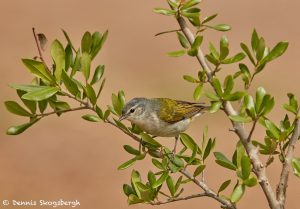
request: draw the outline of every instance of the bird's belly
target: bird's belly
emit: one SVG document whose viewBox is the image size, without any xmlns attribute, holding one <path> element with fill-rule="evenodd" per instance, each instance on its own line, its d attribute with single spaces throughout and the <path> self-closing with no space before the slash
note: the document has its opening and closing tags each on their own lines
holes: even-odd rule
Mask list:
<svg viewBox="0 0 300 209">
<path fill-rule="evenodd" d="M 150 134 L 155 136 L 170 137 L 176 136 L 185 131 L 188 127 L 190 123 L 191 119 L 186 119 L 172 124 L 164 122 L 165 121 L 156 121 L 155 123 L 147 121 L 141 124 L 137 124 L 141 129 Z"/>
</svg>

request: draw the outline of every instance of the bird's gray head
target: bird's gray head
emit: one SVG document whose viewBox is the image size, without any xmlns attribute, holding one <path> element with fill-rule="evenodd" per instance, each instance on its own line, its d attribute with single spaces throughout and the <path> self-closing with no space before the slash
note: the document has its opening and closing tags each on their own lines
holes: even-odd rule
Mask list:
<svg viewBox="0 0 300 209">
<path fill-rule="evenodd" d="M 140 121 L 138 120 L 142 120 L 144 117 L 147 99 L 145 98 L 134 98 L 128 102 L 124 107 L 122 111 L 122 114 L 119 119 L 120 121 L 124 119 L 126 119 L 134 123 Z"/>
</svg>

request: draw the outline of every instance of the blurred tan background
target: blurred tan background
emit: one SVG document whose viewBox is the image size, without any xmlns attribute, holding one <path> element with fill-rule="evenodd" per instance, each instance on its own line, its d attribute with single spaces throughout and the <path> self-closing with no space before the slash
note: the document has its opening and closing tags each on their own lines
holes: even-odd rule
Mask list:
<svg viewBox="0 0 300 209">
<path fill-rule="evenodd" d="M 57 200 L 61 198 L 65 200 L 78 200 L 84 209 L 115 208 L 148 209 L 153 206 L 143 205 L 128 206 L 122 191 L 122 184 L 128 182 L 132 168 L 124 171 L 117 171 L 117 166 L 131 157 L 121 147 L 125 144 L 137 145 L 129 138 L 108 125 L 91 123 L 85 121 L 80 118 L 84 113 L 80 112 L 66 114 L 59 118 L 52 116 L 41 121 L 21 135 L 13 137 L 4 134 L 8 126 L 23 123 L 25 119 L 12 115 L 5 110 L 3 101 L 16 99 L 15 91 L 8 87 L 8 83 L 29 83 L 31 77 L 19 60 L 24 57 L 31 58 L 37 54 L 31 28 L 35 26 L 37 31 L 45 33 L 50 42 L 55 38 L 65 40 L 59 28 L 65 28 L 77 46 L 80 42 L 80 38 L 86 30 L 103 32 L 108 28 L 110 35 L 100 55 L 94 62 L 106 65 L 107 84 L 100 102 L 103 106 L 110 103 L 110 94 L 121 89 L 125 90 L 127 99 L 137 96 L 154 97 L 167 97 L 192 101 L 192 93 L 194 86 L 182 80 L 182 74 L 195 75 L 198 68 L 197 62 L 188 56 L 176 59 L 167 57 L 165 52 L 180 49 L 174 34 L 157 37 L 153 34 L 166 30 L 178 28 L 174 19 L 154 14 L 151 10 L 155 7 L 166 7 L 165 1 L 141 0 L 119 1 L 89 0 L 83 1 L 61 0 L 45 1 L 29 0 L 25 1 L 9 0 L 0 0 L 1 49 L 0 54 L 1 60 L 0 129 L 0 208 L 5 207 L 1 204 L 3 199 L 14 200 Z M 286 92 L 293 92 L 300 98 L 299 83 L 300 73 L 299 58 L 300 42 L 299 15 L 300 1 L 260 0 L 245 1 L 231 0 L 224 1 L 210 0 L 201 4 L 204 15 L 220 13 L 215 23 L 229 23 L 234 29 L 226 34 L 231 42 L 231 53 L 239 52 L 239 42 L 244 41 L 249 42 L 253 27 L 257 28 L 258 32 L 266 38 L 268 44 L 272 46 L 279 40 L 288 40 L 290 44 L 288 51 L 282 58 L 271 63 L 267 68 L 255 81 L 253 87 L 264 86 L 266 90 L 275 96 L 277 106 L 270 116 L 278 122 L 284 115 L 281 105 L 287 101 Z M 233 134 L 228 132 L 230 125 L 221 112 L 213 115 L 207 114 L 195 122 L 187 132 L 199 139 L 204 125 L 209 125 L 210 136 L 217 137 L 216 150 L 221 150 L 229 155 L 233 150 L 237 139 Z M 209 198 L 193 199 L 156 207 L 161 209 L 198 208 L 219 208 L 219 204 Z M 247 189 L 245 196 L 239 204 L 240 208 L 268 208 L 260 187 Z M 207 166 L 207 184 L 216 189 L 225 180 L 232 176 L 232 172 L 223 169 L 213 163 Z M 300 198 L 299 179 L 291 175 L 288 190 L 287 209 L 298 209 L 296 202 Z M 268 173 L 274 188 L 279 175 L 279 164 L 275 163 L 270 166 Z M 207 46 L 207 39 L 217 43 L 223 34 L 219 32 L 206 32 L 204 46 Z M 149 164 L 138 162 L 135 166 L 143 171 L 149 170 Z M 197 187 L 190 186 L 184 194 L 200 192 Z M 161 139 L 162 144 L 173 146 L 173 140 Z M 262 130 L 258 129 L 254 136 L 261 140 L 263 136 Z M 223 70 L 232 73 L 236 70 L 235 66 Z M 232 187 L 224 192 L 229 195 Z M 40 208 L 36 207 L 16 207 L 19 208 Z M 212 156 L 210 162 L 214 160 Z"/>
</svg>

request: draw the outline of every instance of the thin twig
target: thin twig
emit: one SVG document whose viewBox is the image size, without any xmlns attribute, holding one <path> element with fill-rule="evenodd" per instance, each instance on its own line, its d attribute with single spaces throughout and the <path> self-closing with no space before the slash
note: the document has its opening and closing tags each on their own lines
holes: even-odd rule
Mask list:
<svg viewBox="0 0 300 209">
<path fill-rule="evenodd" d="M 62 96 L 66 96 L 70 98 L 75 100 L 85 106 L 91 108 L 88 102 L 83 101 L 70 94 L 65 92 L 60 92 L 64 95 Z"/>
<path fill-rule="evenodd" d="M 39 58 L 43 63 L 46 69 L 50 74 L 51 72 L 48 67 L 43 57 L 41 47 L 37 37 L 37 35 L 35 31 L 35 29 L 33 26 L 32 30 L 34 37 L 37 47 L 39 55 Z"/>
<path fill-rule="evenodd" d="M 37 117 L 45 117 L 53 114 L 57 114 L 69 112 L 74 111 L 87 109 L 91 109 L 90 108 L 85 106 L 81 106 L 81 107 L 67 109 L 65 110 L 58 110 L 51 112 L 46 113 L 36 114 Z"/>
<path fill-rule="evenodd" d="M 207 196 L 206 193 L 199 193 L 201 194 L 188 195 L 190 196 L 182 197 L 172 198 L 165 201 L 161 201 L 151 202 L 148 204 L 155 205 L 159 205 L 166 204 L 174 202 L 183 200 L 187 200 L 200 197 L 204 197 Z"/>
<path fill-rule="evenodd" d="M 257 123 L 257 119 L 256 118 L 253 122 L 253 124 L 248 137 L 247 140 L 249 142 L 250 142 L 255 129 Z"/>
<path fill-rule="evenodd" d="M 157 36 L 169 33 L 178 32 L 182 30 L 180 29 L 174 29 L 176 30 L 171 30 L 165 31 L 155 34 L 155 36 Z"/>
<path fill-rule="evenodd" d="M 293 157 L 295 145 L 299 137 L 300 133 L 300 124 L 298 116 L 295 121 L 295 127 L 292 134 L 291 138 L 290 138 L 287 150 L 284 161 L 282 165 L 282 169 L 279 183 L 277 187 L 277 198 L 282 208 L 284 208 L 286 197 L 286 191 L 288 184 L 288 180 L 291 162 Z M 299 111 L 298 109 L 298 114 L 296 115 L 299 115 Z"/>
<path fill-rule="evenodd" d="M 193 181 L 196 185 L 203 189 L 205 196 L 210 197 L 216 200 L 222 204 L 222 208 L 235 209 L 236 209 L 236 206 L 228 200 L 225 199 L 221 197 L 207 186 L 204 182 L 199 180 L 195 178 L 186 170 L 181 170 L 180 172 L 189 179 Z"/>
</svg>

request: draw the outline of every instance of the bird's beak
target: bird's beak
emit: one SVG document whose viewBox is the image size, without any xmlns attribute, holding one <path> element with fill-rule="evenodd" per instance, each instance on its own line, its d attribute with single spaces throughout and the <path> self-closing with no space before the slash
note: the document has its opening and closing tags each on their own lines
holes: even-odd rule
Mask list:
<svg viewBox="0 0 300 209">
<path fill-rule="evenodd" d="M 127 118 L 128 117 L 124 114 L 123 114 L 119 117 L 119 121 L 121 121 Z"/>
</svg>

